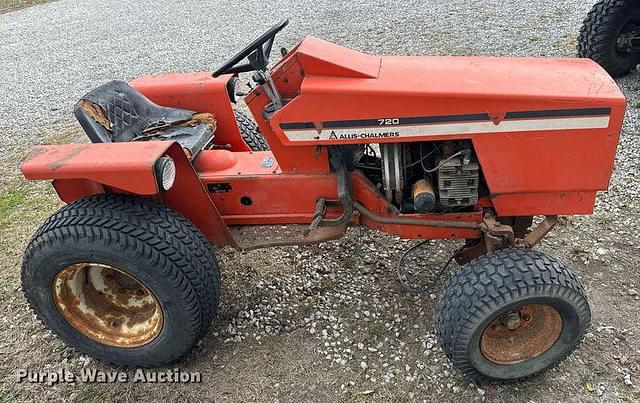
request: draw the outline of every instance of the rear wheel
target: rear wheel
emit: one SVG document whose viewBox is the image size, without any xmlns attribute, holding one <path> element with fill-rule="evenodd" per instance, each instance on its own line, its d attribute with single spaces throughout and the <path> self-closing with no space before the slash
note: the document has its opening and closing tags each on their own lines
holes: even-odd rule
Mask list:
<svg viewBox="0 0 640 403">
<path fill-rule="evenodd" d="M 169 208 L 142 198 L 113 194 L 103 194 L 79 200 L 61 209 L 41 226 L 26 250 L 22 270 L 22 286 L 27 300 L 37 316 L 67 344 L 98 359 L 119 365 L 136 366 L 155 366 L 169 363 L 183 357 L 207 331 L 209 323 L 217 310 L 219 290 L 219 273 L 216 258 L 207 241 L 193 224 Z"/>
<path fill-rule="evenodd" d="M 456 367 L 469 377 L 480 382 L 509 382 L 532 375 L 555 365 L 574 351 L 581 341 L 590 323 L 590 308 L 583 289 L 576 276 L 563 263 L 540 252 L 528 249 L 507 249 L 485 255 L 470 262 L 452 276 L 445 285 L 437 305 L 436 322 L 438 336 L 446 354 Z"/>
<path fill-rule="evenodd" d="M 640 61 L 640 49 L 633 47 L 630 38 L 640 36 L 640 4 L 635 0 L 602 0 L 595 4 L 585 19 L 578 38 L 578 53 L 580 57 L 590 58 L 602 66 L 611 76 L 616 77 L 629 73 Z"/>
<path fill-rule="evenodd" d="M 259 128 L 253 119 L 245 113 L 239 110 L 234 110 L 235 115 L 243 140 L 249 147 L 253 151 L 265 151 L 269 150 L 269 146 L 261 133 Z"/>
</svg>

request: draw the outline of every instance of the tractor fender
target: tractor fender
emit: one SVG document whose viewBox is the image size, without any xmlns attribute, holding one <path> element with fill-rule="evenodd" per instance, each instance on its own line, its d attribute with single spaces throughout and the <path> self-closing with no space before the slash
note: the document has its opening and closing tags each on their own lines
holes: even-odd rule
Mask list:
<svg viewBox="0 0 640 403">
<path fill-rule="evenodd" d="M 33 148 L 20 169 L 27 180 L 52 180 L 55 189 L 61 199 L 67 203 L 90 195 L 109 192 L 118 192 L 150 197 L 177 211 L 196 225 L 210 242 L 219 245 L 235 245 L 233 238 L 219 213 L 187 157 L 178 143 L 167 141 L 150 141 L 146 142 L 135 142 L 53 145 L 40 145 Z M 167 191 L 160 190 L 154 167 L 157 160 L 164 156 L 171 156 L 176 166 L 176 176 L 173 186 Z"/>
</svg>

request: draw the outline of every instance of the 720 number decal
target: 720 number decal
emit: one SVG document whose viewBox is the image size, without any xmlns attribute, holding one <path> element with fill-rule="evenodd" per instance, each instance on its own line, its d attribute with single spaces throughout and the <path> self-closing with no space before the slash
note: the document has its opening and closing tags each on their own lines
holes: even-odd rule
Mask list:
<svg viewBox="0 0 640 403">
<path fill-rule="evenodd" d="M 398 125 L 400 122 L 399 118 L 386 118 L 382 119 L 378 119 L 379 125 Z"/>
</svg>

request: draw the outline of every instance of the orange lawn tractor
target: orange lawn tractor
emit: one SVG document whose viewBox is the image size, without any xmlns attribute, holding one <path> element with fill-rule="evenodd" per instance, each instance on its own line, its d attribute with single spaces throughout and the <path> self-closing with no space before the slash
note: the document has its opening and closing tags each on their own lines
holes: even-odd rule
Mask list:
<svg viewBox="0 0 640 403">
<path fill-rule="evenodd" d="M 220 274 L 213 246 L 227 245 L 244 250 L 273 246 L 311 244 L 341 237 L 350 226 L 363 226 L 409 239 L 460 239 L 465 244 L 452 256 L 461 266 L 444 285 L 434 314 L 438 337 L 447 356 L 464 374 L 479 382 L 507 382 L 533 374 L 557 364 L 578 346 L 590 323 L 590 306 L 578 278 L 565 264 L 532 248 L 556 225 L 559 215 L 592 214 L 597 192 L 608 188 L 626 101 L 614 82 L 602 68 L 589 59 L 399 56 L 370 56 L 309 36 L 290 51 L 282 50 L 282 59 L 268 68 L 275 35 L 288 24 L 283 20 L 213 72 L 144 76 L 129 82 L 111 81 L 86 94 L 76 105 L 75 114 L 92 143 L 36 146 L 21 167 L 26 179 L 49 180 L 66 205 L 41 225 L 26 249 L 22 271 L 23 290 L 36 315 L 67 344 L 98 359 L 120 366 L 157 366 L 173 362 L 186 355 L 205 333 L 219 306 Z M 238 88 L 238 73 L 251 72 L 253 84 L 245 95 Z M 237 114 L 233 104 L 242 95 L 253 117 Z"/>
</svg>

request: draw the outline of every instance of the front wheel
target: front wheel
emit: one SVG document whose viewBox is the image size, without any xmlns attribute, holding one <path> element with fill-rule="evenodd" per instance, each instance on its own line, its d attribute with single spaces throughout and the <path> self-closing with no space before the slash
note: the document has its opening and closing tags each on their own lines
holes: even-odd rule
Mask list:
<svg viewBox="0 0 640 403">
<path fill-rule="evenodd" d="M 203 235 L 186 219 L 167 207 L 139 197 L 115 194 L 103 194 L 82 199 L 62 208 L 41 226 L 26 250 L 22 270 L 22 287 L 28 302 L 38 317 L 68 345 L 103 361 L 124 366 L 157 366 L 172 362 L 187 354 L 196 342 L 205 335 L 210 321 L 217 310 L 219 290 L 219 276 L 216 258 Z"/>
<path fill-rule="evenodd" d="M 469 263 L 453 275 L 445 285 L 437 305 L 436 324 L 439 339 L 446 354 L 456 367 L 473 380 L 483 383 L 493 382 L 502 383 L 524 378 L 556 365 L 575 350 L 581 341 L 590 323 L 591 317 L 589 305 L 583 289 L 577 277 L 561 262 L 540 252 L 528 249 L 507 249 L 485 255 Z"/>
</svg>

